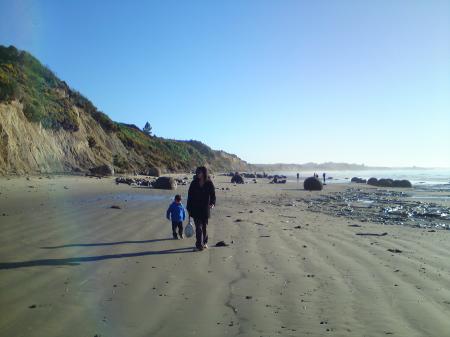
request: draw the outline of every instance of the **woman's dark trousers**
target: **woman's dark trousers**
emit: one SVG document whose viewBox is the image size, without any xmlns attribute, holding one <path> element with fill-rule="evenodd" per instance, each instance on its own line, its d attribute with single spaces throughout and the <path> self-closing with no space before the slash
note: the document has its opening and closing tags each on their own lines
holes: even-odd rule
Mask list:
<svg viewBox="0 0 450 337">
<path fill-rule="evenodd" d="M 196 247 L 198 248 L 202 248 L 208 241 L 207 228 L 208 220 L 206 219 L 202 219 L 196 218 L 198 219 L 194 219 L 194 221 L 196 229 Z"/>
</svg>

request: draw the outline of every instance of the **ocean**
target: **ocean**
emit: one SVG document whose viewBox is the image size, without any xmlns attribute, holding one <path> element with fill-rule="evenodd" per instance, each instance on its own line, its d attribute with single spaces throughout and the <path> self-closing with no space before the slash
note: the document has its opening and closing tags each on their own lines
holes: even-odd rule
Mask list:
<svg viewBox="0 0 450 337">
<path fill-rule="evenodd" d="M 410 180 L 412 184 L 424 184 L 431 185 L 450 184 L 450 169 L 386 169 L 382 170 L 359 170 L 337 171 L 325 171 L 327 178 L 332 178 L 330 182 L 337 183 L 348 182 L 353 177 L 358 177 L 367 179 L 371 177 L 380 178 L 405 179 Z M 274 172 L 274 174 L 281 174 L 287 176 L 289 180 L 296 180 L 296 176 L 297 172 L 293 171 L 284 171 L 280 172 Z M 302 179 L 313 175 L 314 171 L 305 171 L 303 172 L 299 171 L 300 177 Z M 316 171 L 320 178 L 322 178 L 322 171 Z"/>
<path fill-rule="evenodd" d="M 414 190 L 426 190 L 433 191 L 450 192 L 450 169 L 388 169 L 386 170 L 359 170 L 337 171 L 326 171 L 327 184 L 344 183 L 349 183 L 352 177 L 358 177 L 366 179 L 373 177 L 377 178 L 406 179 L 412 182 Z M 274 172 L 273 173 L 287 176 L 289 182 L 296 182 L 296 176 L 297 172 L 291 171 Z M 306 178 L 312 176 L 314 172 L 310 171 L 305 171 L 303 172 L 299 172 L 301 181 Z M 322 179 L 322 171 L 316 171 L 320 179 Z"/>
</svg>

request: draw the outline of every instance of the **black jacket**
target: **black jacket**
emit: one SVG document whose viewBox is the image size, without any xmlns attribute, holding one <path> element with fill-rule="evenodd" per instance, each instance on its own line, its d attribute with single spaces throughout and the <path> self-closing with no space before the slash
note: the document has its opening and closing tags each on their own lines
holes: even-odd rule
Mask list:
<svg viewBox="0 0 450 337">
<path fill-rule="evenodd" d="M 210 205 L 215 205 L 216 201 L 215 188 L 211 180 L 206 180 L 202 188 L 199 183 L 198 179 L 194 179 L 191 183 L 188 191 L 187 208 L 190 216 L 194 218 L 205 219 L 210 218 Z"/>
</svg>

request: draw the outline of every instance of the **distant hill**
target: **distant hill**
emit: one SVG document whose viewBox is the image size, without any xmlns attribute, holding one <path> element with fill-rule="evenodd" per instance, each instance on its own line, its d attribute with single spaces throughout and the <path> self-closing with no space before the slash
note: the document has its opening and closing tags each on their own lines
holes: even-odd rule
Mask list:
<svg viewBox="0 0 450 337">
<path fill-rule="evenodd" d="M 148 135 L 135 126 L 113 121 L 104 113 L 98 110 L 92 102 L 57 77 L 28 52 L 18 50 L 14 47 L 0 46 L 0 174 L 27 173 L 85 172 L 90 168 L 104 164 L 113 165 L 116 171 L 125 172 L 146 173 L 149 168 L 156 167 L 169 172 L 188 171 L 199 165 L 205 165 L 216 171 L 247 170 L 248 164 L 236 156 L 222 151 L 217 151 L 198 141 L 191 140 L 187 141 L 171 140 Z"/>
<path fill-rule="evenodd" d="M 336 163 L 332 162 L 320 163 L 316 163 L 310 162 L 309 163 L 299 164 L 286 164 L 282 163 L 272 164 L 251 164 L 253 171 L 305 171 L 316 171 L 353 170 L 359 170 L 382 169 L 390 169 L 387 167 L 370 167 L 363 164 Z"/>
</svg>

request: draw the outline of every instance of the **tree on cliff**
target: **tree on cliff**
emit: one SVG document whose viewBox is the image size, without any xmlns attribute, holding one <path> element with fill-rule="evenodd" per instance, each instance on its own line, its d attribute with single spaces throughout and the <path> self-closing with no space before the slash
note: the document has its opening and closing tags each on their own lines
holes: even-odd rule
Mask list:
<svg viewBox="0 0 450 337">
<path fill-rule="evenodd" d="M 143 129 L 143 132 L 150 136 L 152 135 L 152 128 L 149 122 L 147 121 Z"/>
</svg>

